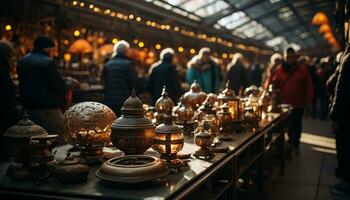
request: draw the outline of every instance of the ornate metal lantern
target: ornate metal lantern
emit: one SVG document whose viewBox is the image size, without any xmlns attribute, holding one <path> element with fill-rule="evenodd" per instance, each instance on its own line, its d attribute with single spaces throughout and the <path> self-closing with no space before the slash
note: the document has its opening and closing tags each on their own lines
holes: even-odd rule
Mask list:
<svg viewBox="0 0 350 200">
<path fill-rule="evenodd" d="M 173 108 L 174 123 L 178 125 L 182 126 L 183 133 L 186 135 L 191 135 L 192 131 L 193 133 L 195 123 L 193 119 L 194 115 L 194 112 L 191 106 L 187 105 L 183 103 L 183 97 L 181 97 L 179 102 L 178 105 Z"/>
<path fill-rule="evenodd" d="M 153 149 L 157 151 L 161 155 L 161 159 L 165 159 L 166 163 L 172 166 L 175 166 L 179 164 L 182 164 L 182 161 L 177 158 L 177 153 L 182 150 L 184 143 L 184 138 L 182 130 L 177 126 L 173 124 L 172 118 L 171 114 L 168 114 L 163 117 L 163 123 L 157 126 L 155 130 L 154 129 L 155 135 Z"/>
<path fill-rule="evenodd" d="M 255 121 L 259 121 L 261 119 L 262 113 L 262 109 L 260 105 L 259 104 L 259 99 L 256 95 L 252 94 L 250 94 L 246 103 L 245 104 L 245 108 L 251 108 L 252 109 L 252 113 L 254 117 Z M 245 109 L 245 111 L 249 111 L 246 109 Z M 250 110 L 249 112 L 251 112 Z M 244 116 L 243 118 L 245 118 Z"/>
<path fill-rule="evenodd" d="M 199 111 L 196 117 L 195 117 L 198 122 L 198 125 L 195 131 L 195 133 L 197 133 L 201 131 L 203 129 L 204 121 L 208 121 L 209 125 L 209 128 L 214 137 L 214 143 L 217 143 L 219 140 L 219 129 L 220 131 L 219 125 L 219 121 L 216 115 L 216 112 L 213 107 L 209 100 L 209 97 L 207 97 L 207 98 L 199 108 Z"/>
<path fill-rule="evenodd" d="M 209 121 L 204 121 L 203 130 L 199 133 L 194 136 L 194 141 L 197 146 L 200 146 L 200 149 L 196 151 L 193 155 L 198 158 L 209 159 L 210 159 L 215 156 L 214 155 L 212 151 L 209 148 L 213 141 L 213 137 L 210 131 Z"/>
<path fill-rule="evenodd" d="M 220 140 L 227 140 L 229 141 L 233 139 L 232 119 L 232 117 L 229 111 L 229 107 L 228 107 L 227 103 L 226 103 L 219 107 L 222 109 L 219 111 L 217 115 L 218 116 L 220 131 Z"/>
<path fill-rule="evenodd" d="M 220 99 L 220 103 L 222 106 L 226 102 L 229 108 L 229 112 L 231 113 L 233 123 L 234 122 L 240 122 L 241 118 L 240 111 L 240 98 L 235 95 L 233 90 L 229 88 L 229 80 L 226 84 L 226 86 L 225 90 L 220 93 L 218 97 L 219 101 Z"/>
<path fill-rule="evenodd" d="M 110 108 L 103 104 L 96 102 L 83 102 L 75 105 L 69 108 L 64 114 L 68 131 L 70 143 L 73 145 L 78 145 L 81 149 L 81 156 L 88 161 L 98 160 L 103 154 L 102 149 L 104 146 L 110 142 L 111 125 L 116 118 L 116 116 Z"/>
</svg>

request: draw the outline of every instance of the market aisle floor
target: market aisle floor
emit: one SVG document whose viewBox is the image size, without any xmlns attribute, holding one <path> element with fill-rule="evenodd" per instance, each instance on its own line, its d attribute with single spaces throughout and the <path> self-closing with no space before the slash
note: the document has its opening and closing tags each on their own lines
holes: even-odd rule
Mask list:
<svg viewBox="0 0 350 200">
<path fill-rule="evenodd" d="M 335 145 L 334 137 L 331 133 L 331 121 L 322 121 L 309 118 L 305 118 L 303 121 L 303 132 L 301 142 L 301 155 L 297 156 L 294 156 L 286 162 L 285 175 L 281 176 L 278 174 L 278 170 L 274 170 L 274 174 L 265 183 L 265 188 L 264 199 L 269 200 L 332 200 L 343 200 L 343 199 L 332 197 L 330 190 L 330 185 L 340 182 L 334 176 L 334 169 L 336 168 Z"/>
</svg>

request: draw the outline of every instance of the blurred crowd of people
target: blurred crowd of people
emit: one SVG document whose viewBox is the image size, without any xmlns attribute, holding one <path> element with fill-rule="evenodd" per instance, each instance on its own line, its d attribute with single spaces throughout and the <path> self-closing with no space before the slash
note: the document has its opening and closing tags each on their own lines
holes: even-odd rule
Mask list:
<svg viewBox="0 0 350 200">
<path fill-rule="evenodd" d="M 337 124 L 338 137 L 344 137 L 342 133 L 349 130 L 349 125 L 341 121 L 349 118 L 349 102 L 349 67 L 345 67 L 348 61 L 347 53 L 339 53 L 336 57 L 330 56 L 326 58 L 310 58 L 304 55 L 300 55 L 291 47 L 286 48 L 283 55 L 277 53 L 271 56 L 269 65 L 252 63 L 240 53 L 234 54 L 231 62 L 226 66 L 221 66 L 209 48 L 203 47 L 193 58 L 188 61 L 185 79 L 178 71 L 174 63 L 177 53 L 171 48 L 166 48 L 160 52 L 159 60 L 152 65 L 145 80 L 139 80 L 134 61 L 127 56 L 130 46 L 128 42 L 121 40 L 114 45 L 113 54 L 111 58 L 105 62 L 101 79 L 104 85 L 104 103 L 108 106 L 119 116 L 124 102 L 131 94 L 132 89 L 136 89 L 137 93 L 145 98 L 146 103 L 154 104 L 161 94 L 162 89 L 165 84 L 170 98 L 176 103 L 181 96 L 195 80 L 199 83 L 203 91 L 207 93 L 217 93 L 223 89 L 224 84 L 228 81 L 230 86 L 237 95 L 241 95 L 245 87 L 253 85 L 266 89 L 272 84 L 280 90 L 282 103 L 293 105 L 290 117 L 288 148 L 296 154 L 300 154 L 299 145 L 302 128 L 302 118 L 305 110 L 313 117 L 323 120 L 327 119 L 330 104 L 332 113 L 332 118 Z M 51 38 L 40 36 L 34 42 L 34 46 L 32 51 L 19 60 L 17 67 L 19 83 L 19 90 L 22 108 L 26 110 L 33 121 L 42 126 L 51 134 L 57 134 L 61 136 L 61 143 L 65 140 L 63 113 L 66 103 L 67 86 L 56 63 L 49 55 L 49 51 L 55 45 Z M 6 41 L 0 41 L 0 105 L 1 137 L 8 127 L 15 125 L 19 118 L 18 111 L 16 107 L 16 87 L 11 79 L 10 74 L 11 69 L 14 65 L 15 52 L 11 44 Z M 342 161 L 338 170 L 341 177 L 349 178 L 348 173 L 342 169 L 350 169 L 349 161 Z M 345 160 L 342 152 L 350 152 L 349 147 L 337 142 L 338 154 L 341 160 Z M 1 158 L 6 158 L 3 152 Z M 187 84 L 183 83 L 184 78 Z"/>
</svg>

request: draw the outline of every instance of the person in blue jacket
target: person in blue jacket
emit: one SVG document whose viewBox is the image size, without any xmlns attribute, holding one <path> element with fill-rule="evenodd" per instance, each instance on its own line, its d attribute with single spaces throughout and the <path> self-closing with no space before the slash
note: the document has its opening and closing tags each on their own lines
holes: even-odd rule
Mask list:
<svg viewBox="0 0 350 200">
<path fill-rule="evenodd" d="M 222 79 L 220 72 L 220 68 L 215 58 L 211 57 L 211 52 L 209 48 L 205 47 L 201 49 L 200 48 L 199 54 L 195 56 L 188 62 L 187 67 L 188 67 L 187 74 L 187 81 L 190 85 L 191 84 L 196 80 L 200 85 L 203 91 L 207 93 L 214 93 L 218 92 Z"/>
</svg>

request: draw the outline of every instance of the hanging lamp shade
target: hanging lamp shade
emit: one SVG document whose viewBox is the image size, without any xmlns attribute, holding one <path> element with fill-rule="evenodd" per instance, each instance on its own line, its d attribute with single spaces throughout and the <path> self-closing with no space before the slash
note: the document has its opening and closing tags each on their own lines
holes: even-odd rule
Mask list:
<svg viewBox="0 0 350 200">
<path fill-rule="evenodd" d="M 324 24 L 320 26 L 319 31 L 321 34 L 326 33 L 331 33 L 332 32 L 331 28 L 328 24 Z"/>
<path fill-rule="evenodd" d="M 106 45 L 102 45 L 99 49 L 99 52 L 103 55 L 112 54 L 113 50 L 113 45 L 111 44 L 104 44 Z"/>
<path fill-rule="evenodd" d="M 329 22 L 329 20 L 327 16 L 324 12 L 317 12 L 314 16 L 312 20 L 312 24 L 317 25 L 328 24 Z"/>
<path fill-rule="evenodd" d="M 334 38 L 333 34 L 331 33 L 327 33 L 324 35 L 324 39 L 328 41 L 329 41 L 330 38 Z"/>
<path fill-rule="evenodd" d="M 79 39 L 74 42 L 73 43 L 69 48 L 68 51 L 71 53 L 81 54 L 90 53 L 94 50 L 93 49 L 89 42 L 87 40 L 83 39 Z"/>
<path fill-rule="evenodd" d="M 338 42 L 336 40 L 334 37 L 330 37 L 332 38 L 327 39 L 328 42 L 333 45 Z"/>
</svg>

